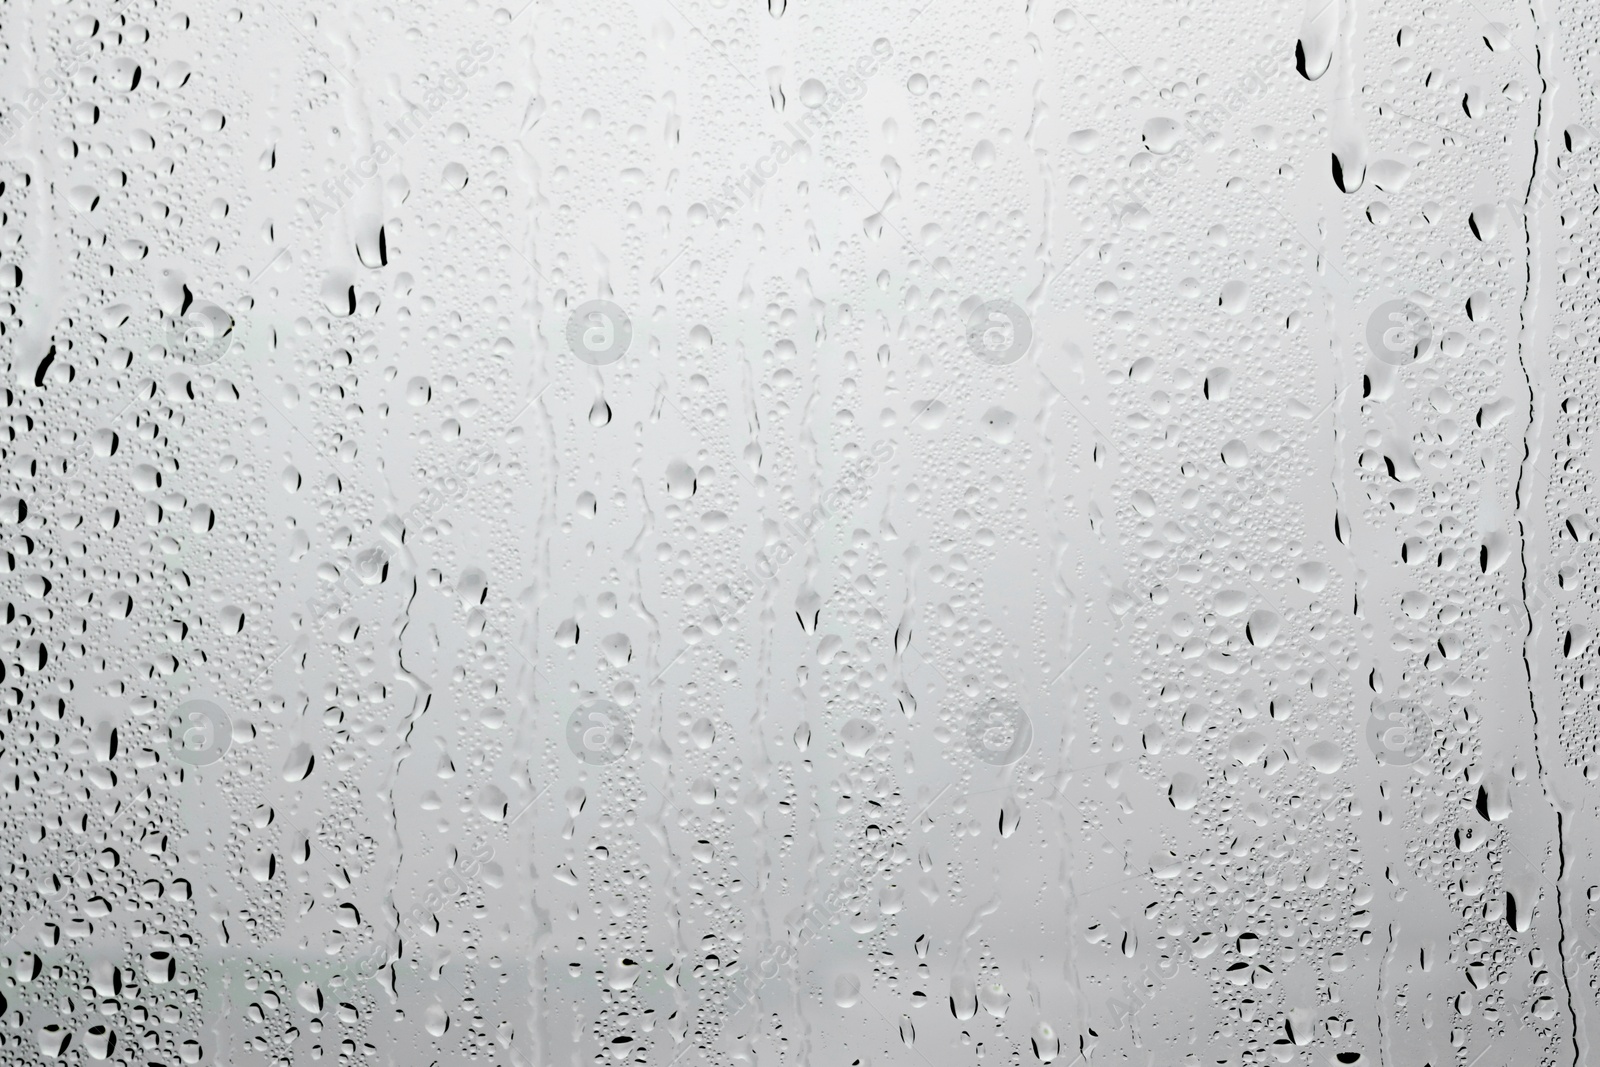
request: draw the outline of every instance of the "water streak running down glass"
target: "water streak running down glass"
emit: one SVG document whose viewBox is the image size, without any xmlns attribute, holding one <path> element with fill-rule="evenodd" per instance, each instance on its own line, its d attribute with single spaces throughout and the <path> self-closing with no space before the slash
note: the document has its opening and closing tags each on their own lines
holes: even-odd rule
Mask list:
<svg viewBox="0 0 1600 1067">
<path fill-rule="evenodd" d="M 687 0 L 174 5 L 147 0 L 63 0 L 0 13 L 0 539 L 0 1067 L 839 1066 L 1582 1067 L 1600 1051 L 1600 388 L 1599 20 L 1575 0 L 1431 6 L 1412 0 L 1296 0 L 1274 6 Z"/>
</svg>

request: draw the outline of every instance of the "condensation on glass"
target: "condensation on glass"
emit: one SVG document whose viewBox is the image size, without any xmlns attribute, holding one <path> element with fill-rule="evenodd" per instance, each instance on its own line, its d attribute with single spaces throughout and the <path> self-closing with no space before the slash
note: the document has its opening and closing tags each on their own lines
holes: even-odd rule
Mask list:
<svg viewBox="0 0 1600 1067">
<path fill-rule="evenodd" d="M 0 13 L 0 539 L 0 1065 L 930 1065 L 1582 1065 L 1600 1040 L 1596 530 L 1598 11 L 1574 0 L 1487 7 L 1345 0 L 1235 5 L 804 0 L 347 4 L 12 0 Z"/>
</svg>

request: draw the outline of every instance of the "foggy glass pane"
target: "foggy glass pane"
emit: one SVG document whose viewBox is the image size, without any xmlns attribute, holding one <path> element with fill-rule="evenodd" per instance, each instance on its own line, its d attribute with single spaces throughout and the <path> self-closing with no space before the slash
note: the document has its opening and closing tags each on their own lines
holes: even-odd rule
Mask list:
<svg viewBox="0 0 1600 1067">
<path fill-rule="evenodd" d="M 1576 0 L 1486 6 L 1367 0 L 1202 4 L 787 0 L 414 0 L 321 6 L 298 1 L 12 0 L 0 6 L 0 562 L 0 1067 L 422 1067 L 1471 1066 L 1589 1064 L 1600 1041 L 1600 500 L 1591 481 L 1600 402 L 1596 6 Z"/>
</svg>

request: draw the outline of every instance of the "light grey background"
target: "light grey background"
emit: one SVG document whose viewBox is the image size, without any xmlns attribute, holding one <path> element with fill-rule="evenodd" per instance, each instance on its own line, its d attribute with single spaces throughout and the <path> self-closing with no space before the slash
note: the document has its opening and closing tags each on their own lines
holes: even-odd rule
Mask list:
<svg viewBox="0 0 1600 1067">
<path fill-rule="evenodd" d="M 29 1 L 0 14 L 0 348 L 5 358 L 4 548 L 0 1061 L 145 1064 L 1140 1064 L 1582 1064 L 1596 1037 L 1596 508 L 1588 470 L 1595 405 L 1595 19 L 1583 3 L 1113 5 L 736 3 L 154 4 Z"/>
</svg>

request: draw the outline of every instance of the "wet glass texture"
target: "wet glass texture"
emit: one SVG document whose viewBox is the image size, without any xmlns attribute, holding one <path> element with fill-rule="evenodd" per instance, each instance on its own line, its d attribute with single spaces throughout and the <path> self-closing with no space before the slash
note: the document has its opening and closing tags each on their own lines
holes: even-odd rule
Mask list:
<svg viewBox="0 0 1600 1067">
<path fill-rule="evenodd" d="M 1581 1066 L 1600 1057 L 1600 483 L 1590 484 L 1599 421 L 1600 9 L 1590 0 L 1301 0 L 1043 5 L 1017 0 L 405 0 L 324 6 L 299 0 L 4 0 L 0 30 L 0 1067 L 459 1067 Z"/>
</svg>

